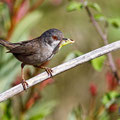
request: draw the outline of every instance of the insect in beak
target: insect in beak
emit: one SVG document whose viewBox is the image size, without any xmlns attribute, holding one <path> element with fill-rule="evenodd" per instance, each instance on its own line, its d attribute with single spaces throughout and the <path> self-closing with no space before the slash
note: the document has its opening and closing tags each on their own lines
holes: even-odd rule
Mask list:
<svg viewBox="0 0 120 120">
<path fill-rule="evenodd" d="M 66 44 L 71 44 L 75 42 L 74 40 L 67 38 L 63 38 L 59 48 L 63 48 L 61 47 L 68 45 Z"/>
</svg>

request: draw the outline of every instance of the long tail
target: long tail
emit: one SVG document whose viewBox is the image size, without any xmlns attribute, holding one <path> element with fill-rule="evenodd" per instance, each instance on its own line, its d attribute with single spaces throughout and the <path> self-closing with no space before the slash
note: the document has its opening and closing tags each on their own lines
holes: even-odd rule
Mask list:
<svg viewBox="0 0 120 120">
<path fill-rule="evenodd" d="M 2 39 L 0 39 L 0 45 L 1 45 L 7 48 L 7 49 L 11 49 L 13 45 L 9 42 Z"/>
</svg>

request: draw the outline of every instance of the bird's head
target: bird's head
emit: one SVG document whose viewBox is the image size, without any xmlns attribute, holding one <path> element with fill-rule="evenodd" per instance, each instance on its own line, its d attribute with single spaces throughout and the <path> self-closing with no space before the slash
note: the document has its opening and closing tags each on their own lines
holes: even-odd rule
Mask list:
<svg viewBox="0 0 120 120">
<path fill-rule="evenodd" d="M 71 44 L 75 42 L 71 39 L 65 38 L 64 37 L 64 36 L 62 32 L 60 30 L 56 29 L 50 29 L 48 30 L 42 34 L 42 38 L 44 38 L 44 42 L 47 44 L 49 44 L 52 48 L 53 46 L 53 49 L 57 47 L 57 49 L 63 48 L 61 47 L 68 45 L 66 44 Z"/>
</svg>

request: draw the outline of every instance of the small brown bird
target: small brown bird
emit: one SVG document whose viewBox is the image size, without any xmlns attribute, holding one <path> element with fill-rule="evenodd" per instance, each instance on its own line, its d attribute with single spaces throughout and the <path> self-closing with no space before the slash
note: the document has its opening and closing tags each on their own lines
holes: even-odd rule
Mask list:
<svg viewBox="0 0 120 120">
<path fill-rule="evenodd" d="M 26 41 L 15 43 L 11 43 L 7 41 L 0 39 L 0 45 L 4 46 L 9 50 L 8 53 L 12 53 L 18 60 L 22 62 L 21 67 L 22 84 L 25 91 L 26 87 L 28 87 L 28 83 L 25 80 L 24 76 L 23 69 L 25 65 L 33 65 L 34 67 L 38 67 L 44 69 L 48 74 L 52 76 L 52 70 L 50 68 L 42 66 L 46 63 L 46 62 L 50 60 L 54 55 L 61 47 L 71 43 L 74 43 L 74 41 L 70 39 L 66 38 L 64 38 L 63 34 L 60 30 L 56 29 L 50 29 L 45 32 L 39 37 L 28 41 Z"/>
</svg>

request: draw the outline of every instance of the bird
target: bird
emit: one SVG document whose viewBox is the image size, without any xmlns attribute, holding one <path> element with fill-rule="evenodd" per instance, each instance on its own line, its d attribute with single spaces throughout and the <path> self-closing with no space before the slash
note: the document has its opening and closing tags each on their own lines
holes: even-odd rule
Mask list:
<svg viewBox="0 0 120 120">
<path fill-rule="evenodd" d="M 55 28 L 51 28 L 53 29 L 50 29 L 41 34 L 41 36 L 33 39 L 31 40 L 21 41 L 23 42 L 12 43 L 8 41 L 1 39 L 0 40 L 0 44 L 8 49 L 7 53 L 12 53 L 15 57 L 16 58 L 21 62 L 21 71 L 22 85 L 24 90 L 26 90 L 28 86 L 29 86 L 24 77 L 24 73 L 23 69 L 25 65 L 31 65 L 38 68 L 45 69 L 45 70 L 52 78 L 52 69 L 44 66 L 46 62 L 47 62 L 64 46 L 68 44 L 70 44 L 74 43 L 74 40 L 67 38 L 64 37 L 63 33 L 59 30 Z"/>
</svg>

